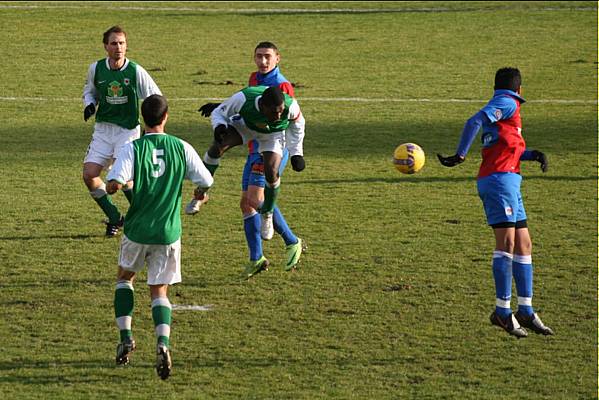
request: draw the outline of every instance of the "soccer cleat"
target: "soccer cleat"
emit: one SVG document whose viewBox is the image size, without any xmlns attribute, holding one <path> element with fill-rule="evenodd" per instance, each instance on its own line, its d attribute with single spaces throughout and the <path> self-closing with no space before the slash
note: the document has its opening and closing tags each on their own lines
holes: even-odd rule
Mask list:
<svg viewBox="0 0 599 400">
<path fill-rule="evenodd" d="M 205 194 L 205 195 L 204 199 L 200 200 L 196 199 L 195 197 L 186 205 L 185 209 L 185 213 L 188 215 L 194 215 L 199 212 L 201 206 L 206 203 L 208 202 L 208 194 Z"/>
<path fill-rule="evenodd" d="M 168 348 L 162 343 L 157 344 L 156 368 L 157 374 L 162 380 L 166 380 L 170 375 L 172 367 L 172 362 L 170 352 Z"/>
<path fill-rule="evenodd" d="M 105 221 L 106 227 L 106 231 L 105 236 L 111 238 L 109 237 L 114 237 L 118 234 L 119 230 L 123 227 L 124 223 L 124 218 L 122 215 L 120 219 L 117 223 L 110 223 L 109 221 Z"/>
<path fill-rule="evenodd" d="M 243 274 L 244 279 L 248 279 L 254 275 L 264 270 L 264 271 L 268 270 L 268 266 L 270 265 L 270 261 L 263 256 L 261 258 L 255 261 L 250 261 L 245 268 Z"/>
<path fill-rule="evenodd" d="M 298 237 L 298 243 L 289 245 L 286 246 L 287 258 L 287 263 L 285 267 L 285 271 L 289 271 L 297 267 L 300 257 L 302 253 L 306 248 L 305 241 Z"/>
<path fill-rule="evenodd" d="M 132 337 L 128 337 L 121 342 L 117 345 L 116 354 L 116 365 L 126 365 L 129 363 L 131 354 L 136 348 L 136 344 L 134 339 Z"/>
<path fill-rule="evenodd" d="M 261 214 L 261 238 L 264 240 L 271 240 L 274 234 L 273 213 L 271 212 L 272 213 L 267 213 Z"/>
<path fill-rule="evenodd" d="M 515 315 L 516 320 L 523 326 L 533 331 L 538 334 L 547 335 L 554 335 L 553 330 L 545 325 L 543 323 L 536 313 L 534 313 L 531 315 L 526 315 L 518 310 Z"/>
<path fill-rule="evenodd" d="M 518 339 L 523 337 L 527 337 L 528 335 L 527 331 L 523 328 L 520 325 L 512 313 L 505 319 L 503 319 L 494 312 L 490 316 L 490 320 L 492 324 L 498 326 L 502 328 L 511 335 L 516 336 Z"/>
</svg>

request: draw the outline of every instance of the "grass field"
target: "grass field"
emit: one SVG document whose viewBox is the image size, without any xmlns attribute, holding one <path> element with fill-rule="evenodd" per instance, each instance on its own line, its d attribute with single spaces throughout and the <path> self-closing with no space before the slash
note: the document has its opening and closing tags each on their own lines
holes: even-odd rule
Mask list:
<svg viewBox="0 0 599 400">
<path fill-rule="evenodd" d="M 2 50 L 0 101 L 0 166 L 2 171 L 0 201 L 1 308 L 0 392 L 3 399 L 496 399 L 597 399 L 597 2 L 319 2 L 261 3 L 0 2 Z M 209 98 L 224 98 L 242 88 L 254 66 L 251 57 L 256 42 L 273 40 L 283 52 L 282 71 L 293 83 L 307 123 L 305 172 L 286 171 L 279 203 L 293 229 L 310 245 L 296 273 L 283 272 L 284 247 L 279 237 L 264 245 L 273 267 L 246 283 L 238 280 L 247 256 L 239 207 L 240 177 L 245 155 L 241 148 L 228 152 L 217 174 L 211 202 L 194 218 L 183 216 L 183 283 L 170 289 L 171 301 L 179 305 L 212 305 L 211 311 L 175 311 L 172 335 L 174 368 L 170 380 L 160 382 L 153 368 L 155 340 L 144 273 L 137 282 L 133 331 L 139 346 L 129 367 L 115 368 L 113 355 L 118 338 L 112 306 L 119 240 L 105 239 L 101 215 L 81 180 L 81 165 L 94 125 L 83 122 L 80 98 L 88 64 L 105 56 L 101 41 L 103 31 L 119 23 L 129 32 L 129 57 L 148 69 L 171 104 L 168 131 L 190 142 L 202 154 L 211 141 L 210 123 L 195 111 Z M 453 154 L 465 121 L 491 97 L 495 69 L 508 65 L 519 67 L 524 78 L 523 132 L 529 147 L 546 152 L 551 170 L 543 175 L 536 163 L 523 163 L 523 192 L 534 248 L 535 308 L 557 335 L 516 340 L 487 321 L 495 303 L 490 259 L 494 241 L 477 195 L 475 178 L 480 160 L 478 140 L 472 147 L 467 162 L 450 170 L 437 163 L 435 153 Z M 427 164 L 418 175 L 399 175 L 390 162 L 394 147 L 403 142 L 418 142 L 428 155 Z M 127 201 L 120 193 L 114 200 L 125 210 Z M 192 192 L 191 184 L 185 184 L 184 199 Z"/>
</svg>

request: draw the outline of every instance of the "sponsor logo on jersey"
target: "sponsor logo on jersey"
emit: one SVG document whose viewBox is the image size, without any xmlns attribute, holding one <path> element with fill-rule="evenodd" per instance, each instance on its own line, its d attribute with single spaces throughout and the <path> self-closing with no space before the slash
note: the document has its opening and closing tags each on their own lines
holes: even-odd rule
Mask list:
<svg viewBox="0 0 599 400">
<path fill-rule="evenodd" d="M 130 79 L 128 78 L 124 78 L 124 83 L 127 87 L 130 83 Z"/>
<path fill-rule="evenodd" d="M 110 104 L 124 104 L 128 102 L 128 97 L 123 95 L 123 89 L 119 81 L 113 81 L 108 84 L 107 91 L 106 101 Z"/>
</svg>

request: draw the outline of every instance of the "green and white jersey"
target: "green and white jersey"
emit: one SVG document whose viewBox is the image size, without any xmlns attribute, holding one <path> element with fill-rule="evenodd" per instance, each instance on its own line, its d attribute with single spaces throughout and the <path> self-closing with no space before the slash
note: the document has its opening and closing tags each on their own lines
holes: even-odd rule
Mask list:
<svg viewBox="0 0 599 400">
<path fill-rule="evenodd" d="M 173 243 L 181 237 L 181 222 L 180 215 L 182 184 L 184 179 L 189 179 L 197 185 L 207 189 L 212 185 L 213 179 L 193 147 L 186 142 L 173 136 L 162 133 L 150 133 L 122 147 L 117 157 L 116 161 L 108 175 L 106 180 L 115 180 L 122 184 L 134 180 L 132 201 L 125 218 L 124 233 L 130 240 L 143 244 L 160 244 L 165 245 Z"/>
<path fill-rule="evenodd" d="M 243 89 L 226 100 L 212 112 L 211 119 L 212 127 L 215 128 L 219 125 L 229 125 L 232 120 L 242 119 L 246 127 L 252 131 L 261 134 L 270 134 L 284 132 L 286 140 L 286 146 L 290 152 L 290 156 L 297 155 L 303 155 L 303 140 L 305 133 L 305 122 L 298 104 L 296 100 L 284 92 L 285 103 L 285 107 L 280 121 L 273 123 L 268 121 L 266 117 L 259 110 L 259 101 L 263 92 L 269 87 L 265 86 L 251 86 Z"/>
<path fill-rule="evenodd" d="M 118 70 L 111 70 L 108 58 L 90 64 L 83 94 L 84 107 L 91 103 L 97 104 L 96 121 L 112 123 L 127 129 L 133 129 L 139 125 L 139 101 L 153 94 L 162 94 L 157 86 L 145 69 L 134 62 L 126 59 L 123 67 Z"/>
</svg>

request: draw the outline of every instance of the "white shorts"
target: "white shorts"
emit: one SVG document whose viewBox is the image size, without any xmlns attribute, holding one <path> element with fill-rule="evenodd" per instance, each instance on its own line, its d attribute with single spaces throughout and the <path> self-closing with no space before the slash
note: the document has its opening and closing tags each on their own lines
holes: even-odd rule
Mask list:
<svg viewBox="0 0 599 400">
<path fill-rule="evenodd" d="M 118 152 L 122 146 L 140 137 L 140 129 L 139 125 L 133 129 L 126 129 L 112 123 L 98 122 L 94 124 L 94 132 L 83 163 L 92 162 L 103 166 L 106 168 L 112 164 L 112 160 L 117 156 Z"/>
<path fill-rule="evenodd" d="M 247 127 L 243 119 L 244 118 L 232 118 L 229 124 L 234 127 L 240 134 L 243 140 L 243 144 L 245 145 L 252 140 L 256 141 L 258 145 L 256 152 L 262 153 L 263 152 L 273 152 L 282 156 L 285 145 L 285 132 L 283 131 L 275 132 L 267 134 L 263 134 L 252 130 Z"/>
<path fill-rule="evenodd" d="M 119 264 L 124 270 L 137 273 L 142 270 L 146 261 L 148 266 L 147 281 L 148 285 L 152 285 L 173 284 L 181 282 L 180 259 L 181 247 L 180 239 L 173 243 L 168 245 L 150 245 L 133 242 L 123 235 L 121 242 L 121 246 L 119 258 Z"/>
</svg>

